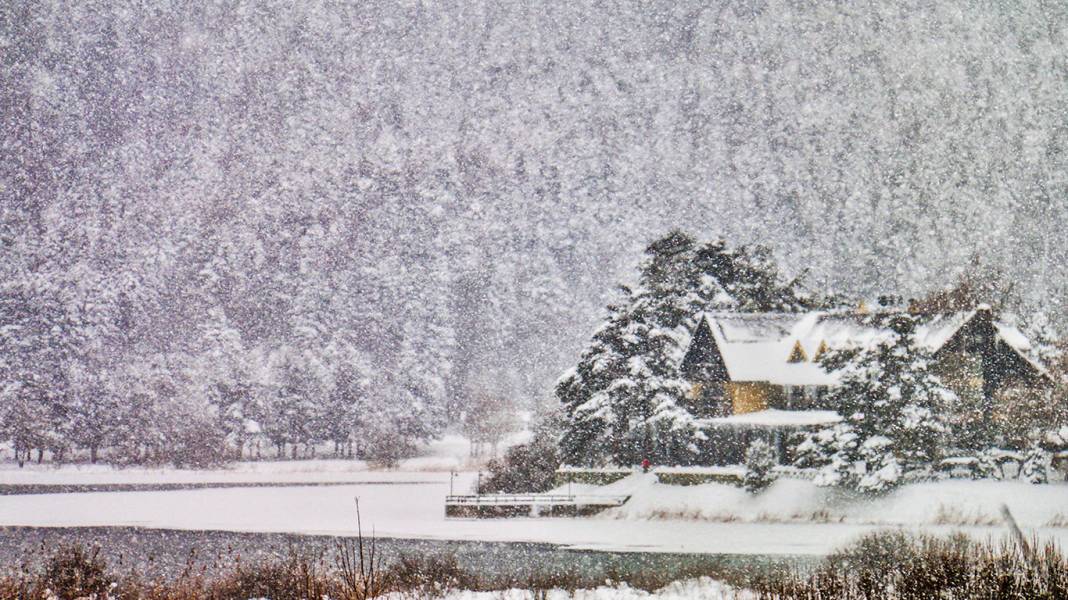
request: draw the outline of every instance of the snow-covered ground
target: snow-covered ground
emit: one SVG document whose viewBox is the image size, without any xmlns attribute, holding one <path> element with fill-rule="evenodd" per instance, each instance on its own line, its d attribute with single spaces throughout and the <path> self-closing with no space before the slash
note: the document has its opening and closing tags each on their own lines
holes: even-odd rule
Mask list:
<svg viewBox="0 0 1068 600">
<path fill-rule="evenodd" d="M 1023 527 L 1041 536 L 1068 543 L 1068 528 L 1055 527 L 1068 509 L 1068 485 L 1031 486 L 1014 482 L 949 482 L 909 486 L 871 504 L 843 499 L 803 481 L 783 480 L 755 499 L 736 488 L 717 484 L 683 487 L 659 485 L 651 474 L 639 474 L 608 486 L 571 486 L 574 493 L 631 494 L 628 505 L 591 518 L 445 520 L 443 500 L 449 492 L 449 473 L 393 473 L 401 480 L 422 482 L 403 485 L 387 483 L 368 474 L 369 482 L 349 485 L 233 488 L 171 491 L 47 494 L 0 497 L 0 526 L 137 526 L 174 529 L 346 534 L 356 532 L 354 499 L 359 497 L 364 527 L 383 537 L 428 539 L 545 542 L 583 549 L 635 551 L 761 554 L 823 554 L 869 530 L 898 526 L 939 533 L 960 529 L 982 537 L 1000 537 L 1006 532 L 997 516 L 1000 503 L 1007 503 Z M 476 474 L 466 471 L 455 480 L 455 491 L 469 490 Z"/>
<path fill-rule="evenodd" d="M 446 435 L 442 439 L 429 443 L 418 456 L 401 461 L 395 470 L 372 469 L 365 461 L 332 459 L 239 462 L 220 469 L 200 470 L 131 467 L 119 468 L 102 464 L 55 465 L 28 463 L 21 469 L 13 462 L 0 462 L 0 485 L 91 485 L 118 484 L 287 483 L 387 482 L 408 481 L 438 481 L 442 478 L 429 475 L 435 473 L 445 476 L 452 470 L 475 470 L 486 461 L 469 457 L 470 442 L 460 435 Z M 525 440 L 530 433 L 522 432 L 511 436 L 501 445 L 502 449 Z"/>
<path fill-rule="evenodd" d="M 1019 481 L 984 481 L 954 480 L 907 485 L 891 495 L 869 501 L 846 495 L 833 489 L 817 487 L 809 481 L 786 478 L 778 480 L 765 492 L 754 497 L 738 487 L 722 484 L 683 486 L 657 484 L 654 473 L 634 475 L 606 486 L 572 485 L 570 491 L 575 494 L 595 493 L 632 496 L 626 504 L 602 514 L 600 518 L 627 520 L 681 520 L 727 522 L 804 523 L 822 522 L 867 525 L 1002 525 L 1001 506 L 1006 504 L 1020 524 L 1035 527 L 1068 526 L 1068 484 L 1033 485 Z M 553 492 L 567 494 L 568 486 L 562 486 Z"/>
<path fill-rule="evenodd" d="M 675 582 L 661 589 L 651 593 L 624 585 L 616 586 L 602 586 L 594 589 L 570 591 L 558 589 L 548 591 L 545 596 L 546 600 L 689 600 L 698 599 L 709 600 L 726 599 L 743 600 L 756 596 L 740 590 L 735 590 L 718 581 L 708 578 L 701 578 Z M 442 600 L 531 600 L 533 594 L 528 590 L 511 589 L 491 592 L 456 591 L 442 595 Z M 412 596 L 406 593 L 388 594 L 384 600 L 409 600 Z"/>
</svg>

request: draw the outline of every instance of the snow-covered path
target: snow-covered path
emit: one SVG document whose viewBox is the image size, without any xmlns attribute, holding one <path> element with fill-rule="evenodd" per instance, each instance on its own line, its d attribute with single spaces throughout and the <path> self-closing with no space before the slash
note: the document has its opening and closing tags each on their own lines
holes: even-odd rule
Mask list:
<svg viewBox="0 0 1068 600">
<path fill-rule="evenodd" d="M 349 485 L 210 489 L 150 492 L 108 492 L 28 495 L 0 497 L 0 526 L 76 527 L 81 526 L 137 526 L 155 528 L 322 534 L 351 534 L 356 531 L 355 498 L 359 498 L 365 534 L 373 529 L 377 536 L 403 538 L 543 542 L 585 549 L 638 551 L 761 554 L 823 554 L 862 533 L 885 525 L 854 523 L 787 523 L 628 519 L 624 518 L 451 520 L 444 519 L 443 501 L 450 488 L 448 473 L 408 474 L 408 482 L 419 476 L 427 483 L 391 484 L 380 482 Z M 1068 542 L 1068 529 L 1036 528 L 1035 533 Z M 971 527 L 966 530 L 981 536 L 1002 536 L 1002 527 Z M 456 482 L 456 490 L 466 489 L 473 474 L 465 473 Z M 960 528 L 918 524 L 926 531 L 945 532 Z"/>
</svg>

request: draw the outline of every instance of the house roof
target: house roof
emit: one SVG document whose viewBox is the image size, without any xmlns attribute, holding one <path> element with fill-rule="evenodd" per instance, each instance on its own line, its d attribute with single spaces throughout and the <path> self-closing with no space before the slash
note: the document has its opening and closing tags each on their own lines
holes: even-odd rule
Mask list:
<svg viewBox="0 0 1068 600">
<path fill-rule="evenodd" d="M 824 370 L 815 359 L 821 345 L 830 350 L 871 347 L 892 336 L 889 323 L 895 312 L 861 314 L 852 312 L 815 311 L 806 313 L 749 313 L 709 312 L 702 316 L 706 321 L 725 364 L 730 380 L 737 382 L 767 382 L 779 385 L 833 385 L 838 383 L 837 376 Z M 981 306 L 977 310 L 954 313 L 921 315 L 915 333 L 917 339 L 928 351 L 937 352 L 966 324 L 972 320 L 980 310 L 990 310 Z M 998 338 L 1041 373 L 1046 374 L 1045 369 L 1029 355 L 1030 345 L 1019 329 L 1009 323 L 995 320 L 993 324 Z M 795 362 L 788 361 L 799 344 L 807 360 Z"/>
</svg>

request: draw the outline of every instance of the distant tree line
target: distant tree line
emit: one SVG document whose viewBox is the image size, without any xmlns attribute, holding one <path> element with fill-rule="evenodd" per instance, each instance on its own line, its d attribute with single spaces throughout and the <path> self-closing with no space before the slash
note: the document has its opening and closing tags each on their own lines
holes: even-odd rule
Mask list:
<svg viewBox="0 0 1068 600">
<path fill-rule="evenodd" d="M 333 455 L 391 461 L 411 453 L 416 444 L 438 436 L 447 421 L 443 383 L 434 370 L 435 365 L 410 341 L 396 353 L 397 368 L 388 370 L 374 364 L 353 339 L 353 334 L 307 318 L 297 318 L 284 342 L 250 345 L 220 310 L 213 310 L 189 347 L 142 354 L 121 329 L 100 307 L 72 303 L 64 287 L 48 284 L 35 286 L 9 282 L 0 288 L 0 439 L 10 442 L 16 460 L 71 460 L 78 451 L 94 462 L 101 458 L 120 463 L 201 465 L 254 456 L 307 457 L 319 444 L 333 444 Z"/>
</svg>

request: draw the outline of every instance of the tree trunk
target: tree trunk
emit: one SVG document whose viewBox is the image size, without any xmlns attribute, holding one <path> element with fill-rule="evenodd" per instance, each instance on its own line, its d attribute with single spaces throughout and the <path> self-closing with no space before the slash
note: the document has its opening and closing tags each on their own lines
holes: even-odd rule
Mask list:
<svg viewBox="0 0 1068 600">
<path fill-rule="evenodd" d="M 38 448 L 37 451 L 37 461 L 38 465 L 43 463 L 43 459 L 44 449 L 42 448 Z"/>
<path fill-rule="evenodd" d="M 297 443 L 292 443 L 291 457 L 293 460 L 297 459 L 298 445 Z"/>
<path fill-rule="evenodd" d="M 98 449 L 95 444 L 90 446 L 90 456 L 91 464 L 96 464 L 98 457 Z"/>
</svg>

